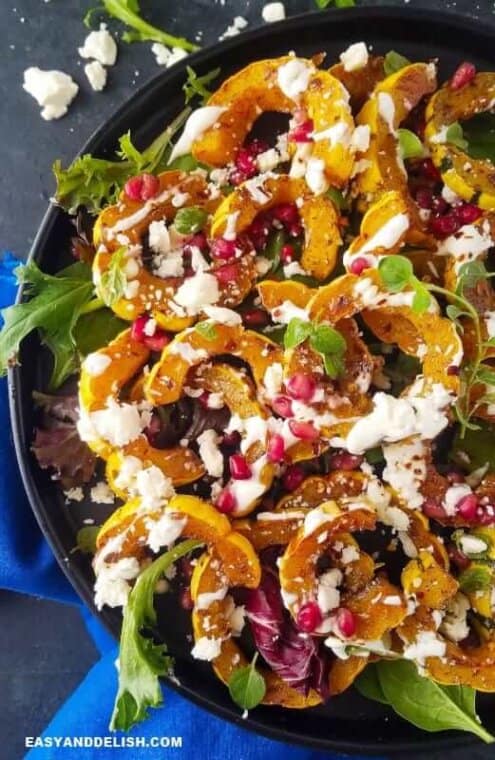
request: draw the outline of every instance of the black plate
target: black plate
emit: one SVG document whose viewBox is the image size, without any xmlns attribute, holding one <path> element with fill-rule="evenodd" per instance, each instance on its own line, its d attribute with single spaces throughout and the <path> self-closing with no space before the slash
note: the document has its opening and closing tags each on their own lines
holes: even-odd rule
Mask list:
<svg viewBox="0 0 495 760">
<path fill-rule="evenodd" d="M 448 77 L 462 60 L 471 60 L 482 70 L 492 70 L 495 32 L 477 22 L 437 12 L 382 7 L 309 14 L 258 29 L 191 56 L 187 60 L 200 74 L 220 65 L 224 77 L 255 59 L 274 57 L 294 49 L 298 55 L 306 56 L 324 50 L 332 62 L 350 43 L 365 39 L 376 54 L 396 49 L 415 61 L 439 57 L 441 77 Z M 252 730 L 286 742 L 306 744 L 319 749 L 375 753 L 422 750 L 444 750 L 468 744 L 475 740 L 461 733 L 429 735 L 404 722 L 378 705 L 362 698 L 353 690 L 333 700 L 326 706 L 304 711 L 290 711 L 279 708 L 256 708 L 245 721 L 230 700 L 226 689 L 213 675 L 210 667 L 189 658 L 188 621 L 179 620 L 175 610 L 176 627 L 171 631 L 167 625 L 167 642 L 176 659 L 176 669 L 181 685 L 174 687 L 191 700 L 225 718 Z M 47 373 L 38 339 L 33 335 L 21 348 L 21 365 L 10 372 L 11 416 L 17 454 L 25 486 L 34 512 L 62 568 L 81 597 L 92 609 L 92 574 L 89 562 L 79 552 L 71 553 L 75 543 L 75 534 L 85 517 L 94 516 L 99 523 L 105 515 L 93 505 L 65 505 L 62 493 L 37 466 L 30 452 L 33 426 L 32 390 L 42 388 Z M 119 136 L 130 129 L 138 144 L 146 145 L 182 109 L 185 64 L 180 64 L 153 79 L 93 135 L 82 151 L 104 156 L 113 155 Z M 62 211 L 52 208 L 46 214 L 30 254 L 48 272 L 56 271 L 68 262 L 68 243 L 73 230 L 68 218 Z M 495 731 L 494 698 L 481 698 L 480 712 L 487 729 Z M 121 617 L 117 611 L 106 608 L 98 615 L 116 637 L 119 633 Z"/>
</svg>

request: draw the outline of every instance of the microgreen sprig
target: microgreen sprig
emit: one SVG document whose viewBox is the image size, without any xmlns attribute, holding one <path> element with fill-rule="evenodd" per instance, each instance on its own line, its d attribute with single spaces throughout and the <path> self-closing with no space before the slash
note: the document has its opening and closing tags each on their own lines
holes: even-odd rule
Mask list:
<svg viewBox="0 0 495 760">
<path fill-rule="evenodd" d="M 284 337 L 284 345 L 286 349 L 294 348 L 308 339 L 311 347 L 322 356 L 326 372 L 332 379 L 343 373 L 344 367 L 343 358 L 347 347 L 345 339 L 335 328 L 325 324 L 317 324 L 298 318 L 292 318 L 288 325 Z"/>
<path fill-rule="evenodd" d="M 185 103 L 187 104 L 196 97 L 200 98 L 201 105 L 205 105 L 212 93 L 207 87 L 207 86 L 219 76 L 221 69 L 216 68 L 199 77 L 192 67 L 187 66 L 187 79 L 183 86 L 183 90 L 185 94 Z"/>
</svg>

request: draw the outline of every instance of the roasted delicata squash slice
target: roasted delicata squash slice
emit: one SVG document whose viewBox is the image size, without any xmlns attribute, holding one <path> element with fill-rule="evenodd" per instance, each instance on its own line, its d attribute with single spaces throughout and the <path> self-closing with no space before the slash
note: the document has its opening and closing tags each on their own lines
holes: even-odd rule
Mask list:
<svg viewBox="0 0 495 760">
<path fill-rule="evenodd" d="M 228 581 L 222 563 L 215 559 L 210 553 L 206 552 L 198 561 L 195 567 L 191 582 L 191 593 L 194 603 L 192 617 L 195 646 L 199 649 L 203 640 L 220 642 L 218 655 L 212 659 L 212 663 L 215 673 L 223 683 L 227 684 L 234 670 L 247 666 L 249 661 L 234 636 L 240 632 L 235 629 L 235 605 L 231 596 L 226 593 Z M 294 709 L 301 709 L 319 704 L 322 699 L 312 690 L 305 696 L 291 687 L 269 668 L 261 668 L 261 672 L 265 681 L 266 691 L 262 704 L 269 705 L 277 705 Z"/>
<path fill-rule="evenodd" d="M 369 126 L 371 133 L 369 148 L 363 155 L 363 160 L 367 162 L 354 179 L 354 191 L 365 203 L 369 203 L 369 199 L 379 199 L 382 193 L 391 190 L 397 191 L 407 200 L 411 222 L 407 234 L 407 243 L 430 247 L 434 246 L 434 241 L 426 234 L 416 206 L 409 194 L 407 183 L 407 175 L 399 153 L 397 131 L 408 115 L 423 97 L 433 92 L 436 87 L 436 70 L 434 64 L 414 63 L 401 69 L 377 84 L 372 95 L 364 105 L 356 119 L 357 124 Z"/>
<path fill-rule="evenodd" d="M 386 75 L 384 69 L 384 58 L 381 56 L 374 56 L 370 55 L 365 65 L 350 71 L 346 70 L 342 61 L 333 65 L 329 68 L 330 74 L 340 81 L 349 93 L 351 109 L 354 114 L 358 113 L 372 93 L 378 83 L 382 81 Z"/>
<path fill-rule="evenodd" d="M 257 277 L 253 254 L 246 252 L 230 265 L 235 267 L 235 276 L 223 277 L 225 261 L 214 260 L 209 265 L 198 248 L 195 255 L 200 258 L 196 271 L 197 281 L 192 275 L 186 276 L 184 263 L 168 264 L 167 259 L 175 262 L 188 236 L 179 234 L 173 224 L 176 215 L 180 209 L 195 207 L 212 214 L 222 199 L 218 189 L 211 189 L 203 174 L 185 174 L 175 170 L 158 175 L 159 185 L 156 195 L 145 201 L 133 201 L 123 191 L 117 204 L 107 208 L 101 213 L 95 225 L 94 238 L 97 251 L 93 264 L 93 278 L 97 292 L 104 300 L 108 300 L 105 289 L 110 269 L 115 265 L 115 256 L 122 257 L 118 264 L 125 280 L 124 292 L 110 302 L 111 308 L 122 319 L 132 321 L 142 314 L 149 313 L 163 329 L 178 332 L 194 322 L 201 310 L 193 305 L 194 299 L 190 292 L 196 285 L 209 292 L 203 298 L 204 302 L 228 307 L 240 304 L 253 287 Z M 154 255 L 153 260 L 158 262 L 154 270 L 149 272 L 143 253 L 143 246 Z"/>
<path fill-rule="evenodd" d="M 209 99 L 206 107 L 200 114 L 196 112 L 189 118 L 196 125 L 199 119 L 208 125 L 192 142 L 192 154 L 200 161 L 218 167 L 233 161 L 256 120 L 262 112 L 271 111 L 284 113 L 303 112 L 313 123 L 314 146 L 310 157 L 323 162 L 325 175 L 329 183 L 343 187 L 351 175 L 354 159 L 351 142 L 354 125 L 348 102 L 348 95 L 341 83 L 327 71 L 318 70 L 312 60 L 286 56 L 280 58 L 257 61 L 249 65 L 225 81 Z M 198 130 L 186 124 L 184 132 L 192 134 Z M 182 148 L 186 153 L 189 148 L 189 139 Z"/>
<path fill-rule="evenodd" d="M 301 256 L 301 266 L 308 274 L 320 280 L 326 279 L 335 267 L 338 249 L 342 242 L 339 229 L 337 212 L 333 203 L 328 197 L 313 195 L 304 181 L 287 175 L 271 176 L 262 175 L 238 186 L 222 203 L 217 209 L 213 217 L 211 228 L 213 237 L 224 235 L 227 229 L 232 233 L 241 234 L 251 223 L 259 212 L 268 210 L 276 205 L 296 202 L 305 233 L 305 241 Z"/>
<path fill-rule="evenodd" d="M 461 198 L 472 203 L 485 210 L 495 209 L 495 198 L 494 165 L 490 160 L 472 158 L 463 149 L 449 141 L 448 129 L 452 124 L 466 120 L 477 114 L 491 110 L 495 96 L 495 74 L 490 72 L 477 73 L 469 85 L 455 90 L 447 83 L 432 96 L 427 104 L 425 137 L 434 163 L 439 170 L 446 185 Z"/>
<path fill-rule="evenodd" d="M 264 308 L 271 312 L 286 302 L 289 302 L 295 306 L 304 309 L 313 295 L 315 291 L 311 288 L 304 284 L 293 280 L 264 280 L 256 286 Z"/>
</svg>

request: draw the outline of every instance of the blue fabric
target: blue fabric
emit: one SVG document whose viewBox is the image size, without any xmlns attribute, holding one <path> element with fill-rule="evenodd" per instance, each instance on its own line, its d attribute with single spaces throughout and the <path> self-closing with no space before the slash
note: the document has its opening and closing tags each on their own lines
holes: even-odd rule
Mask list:
<svg viewBox="0 0 495 760">
<path fill-rule="evenodd" d="M 8 400 L 5 380 L 0 380 L 0 506 L 2 517 L 0 524 L 0 588 L 12 590 L 81 605 L 81 611 L 87 627 L 102 657 L 46 728 L 43 737 L 109 737 L 108 724 L 117 687 L 117 674 L 115 666 L 117 651 L 114 640 L 82 604 L 57 564 L 36 523 L 25 495 L 17 465 L 8 418 Z M 162 749 L 138 747 L 118 748 L 32 748 L 27 755 L 28 760 L 51 760 L 55 758 L 78 758 L 103 760 L 116 757 L 133 760 L 163 757 L 208 760 L 260 760 L 269 756 L 272 760 L 322 760 L 333 756 L 286 745 L 254 735 L 207 713 L 169 689 L 164 689 L 165 710 L 152 710 L 150 719 L 130 732 L 130 736 L 144 741 L 154 737 L 182 737 L 182 747 Z M 0 261 L 0 308 L 10 305 L 15 297 L 14 267 L 19 263 L 11 254 L 5 254 Z M 122 734 L 116 734 L 117 742 L 122 740 Z"/>
</svg>

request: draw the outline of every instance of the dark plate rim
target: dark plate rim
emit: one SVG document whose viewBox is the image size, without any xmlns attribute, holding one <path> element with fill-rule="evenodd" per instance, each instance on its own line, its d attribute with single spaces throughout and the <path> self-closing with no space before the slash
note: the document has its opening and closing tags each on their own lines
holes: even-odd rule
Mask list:
<svg viewBox="0 0 495 760">
<path fill-rule="evenodd" d="M 291 33 L 315 22 L 315 17 L 356 20 L 376 19 L 409 21 L 419 24 L 427 23 L 444 24 L 453 30 L 474 35 L 495 42 L 495 25 L 485 24 L 482 28 L 476 18 L 462 16 L 455 12 L 382 5 L 363 8 L 331 9 L 303 13 L 275 23 L 253 29 L 191 54 L 185 60 L 149 79 L 127 100 L 114 111 L 89 137 L 76 156 L 93 151 L 98 142 L 102 141 L 114 123 L 138 110 L 142 101 L 150 98 L 154 90 L 165 86 L 186 71 L 186 66 L 202 66 L 214 55 L 235 50 L 239 43 L 254 42 L 282 28 Z M 476 744 L 475 738 L 460 732 L 450 732 L 446 735 L 425 736 L 424 740 L 401 742 L 363 742 L 350 738 L 346 741 L 295 734 L 274 725 L 269 727 L 250 716 L 244 720 L 238 713 L 221 706 L 190 688 L 165 678 L 168 686 L 204 709 L 241 727 L 275 740 L 322 750 L 375 755 L 403 753 L 412 753 L 417 751 L 458 749 Z M 118 633 L 106 614 L 95 609 L 92 596 L 84 579 L 84 573 L 78 568 L 71 568 L 66 560 L 64 547 L 54 525 L 47 516 L 42 497 L 35 480 L 28 442 L 24 433 L 24 410 L 20 402 L 23 379 L 21 366 L 17 365 L 8 371 L 8 389 L 11 426 L 18 465 L 29 502 L 41 530 L 63 572 L 80 597 L 117 639 Z M 28 260 L 38 261 L 54 227 L 65 212 L 50 204 L 40 224 L 29 253 Z M 16 303 L 23 299 L 23 286 L 17 292 Z"/>
</svg>

